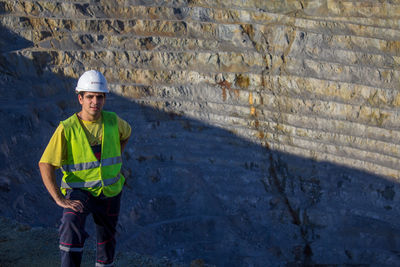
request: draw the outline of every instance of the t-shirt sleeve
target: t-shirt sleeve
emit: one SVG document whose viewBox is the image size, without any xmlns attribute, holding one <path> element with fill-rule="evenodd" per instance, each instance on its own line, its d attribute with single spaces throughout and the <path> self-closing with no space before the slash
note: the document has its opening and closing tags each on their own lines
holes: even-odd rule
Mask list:
<svg viewBox="0 0 400 267">
<path fill-rule="evenodd" d="M 120 136 L 120 140 L 125 140 L 129 138 L 131 134 L 131 125 L 130 127 L 129 123 L 122 119 L 118 116 L 118 127 Z"/>
<path fill-rule="evenodd" d="M 56 167 L 57 168 L 61 167 L 67 159 L 66 139 L 65 138 L 63 125 L 60 122 L 60 124 L 55 131 L 48 144 L 39 162 L 44 163 L 48 163 Z"/>
</svg>

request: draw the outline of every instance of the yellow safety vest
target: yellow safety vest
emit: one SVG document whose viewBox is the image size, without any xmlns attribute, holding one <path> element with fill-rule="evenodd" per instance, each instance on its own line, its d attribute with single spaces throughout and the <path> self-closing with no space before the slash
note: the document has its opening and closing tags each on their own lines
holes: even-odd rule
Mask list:
<svg viewBox="0 0 400 267">
<path fill-rule="evenodd" d="M 63 174 L 64 174 L 61 185 L 61 190 L 65 195 L 66 189 L 73 188 L 80 188 L 91 192 L 95 196 L 99 196 L 102 191 L 104 195 L 110 197 L 117 195 L 121 192 L 125 179 L 120 172 L 122 164 L 120 140 L 119 135 L 117 117 L 115 113 L 111 112 L 102 111 L 102 128 L 101 161 L 97 160 L 89 143 L 83 128 L 76 114 L 61 122 L 64 127 L 64 132 L 67 143 L 67 163 L 61 167 Z"/>
</svg>

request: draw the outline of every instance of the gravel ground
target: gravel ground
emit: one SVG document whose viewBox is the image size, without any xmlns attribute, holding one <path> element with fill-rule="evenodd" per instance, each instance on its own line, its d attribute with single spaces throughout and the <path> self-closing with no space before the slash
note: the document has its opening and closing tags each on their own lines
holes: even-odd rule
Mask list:
<svg viewBox="0 0 400 267">
<path fill-rule="evenodd" d="M 34 227 L 16 222 L 0 216 L 0 267 L 24 267 L 28 266 L 32 267 L 55 266 L 60 266 L 59 256 L 57 230 L 52 228 Z M 163 266 L 174 267 L 183 267 L 188 266 L 195 267 L 210 266 L 205 264 L 201 260 L 195 260 L 188 264 L 183 264 L 175 263 L 166 258 L 159 259 L 130 252 L 118 252 L 116 258 L 116 266 L 165 267 Z M 92 244 L 89 241 L 86 245 L 82 263 L 82 267 L 89 266 L 94 266 L 95 258 L 95 251 Z"/>
</svg>

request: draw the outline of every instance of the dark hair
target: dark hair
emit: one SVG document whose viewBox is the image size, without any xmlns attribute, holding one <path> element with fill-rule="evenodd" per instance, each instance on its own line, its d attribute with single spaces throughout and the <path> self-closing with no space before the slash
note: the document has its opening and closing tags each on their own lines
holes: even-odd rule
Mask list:
<svg viewBox="0 0 400 267">
<path fill-rule="evenodd" d="M 82 97 L 83 99 L 84 97 L 84 96 L 87 91 L 78 91 L 80 92 L 76 91 L 76 93 Z M 103 93 L 104 97 L 106 97 L 106 93 Z"/>
</svg>

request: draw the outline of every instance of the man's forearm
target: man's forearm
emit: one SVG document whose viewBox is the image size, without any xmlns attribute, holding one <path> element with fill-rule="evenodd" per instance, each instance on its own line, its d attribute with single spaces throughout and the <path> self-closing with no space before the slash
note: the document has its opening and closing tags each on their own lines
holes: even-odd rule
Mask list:
<svg viewBox="0 0 400 267">
<path fill-rule="evenodd" d="M 78 200 L 70 200 L 65 198 L 61 193 L 61 192 L 56 183 L 55 171 L 55 167 L 53 165 L 46 163 L 39 163 L 39 167 L 44 185 L 56 203 L 56 204 L 60 206 L 60 207 L 73 209 L 75 211 L 83 212 L 83 207 L 82 203 Z"/>
<path fill-rule="evenodd" d="M 57 204 L 61 201 L 60 200 L 64 198 L 59 189 L 56 183 L 55 168 L 53 165 L 46 163 L 41 163 L 43 162 L 39 163 L 39 167 L 43 182 L 47 190 Z"/>
</svg>

